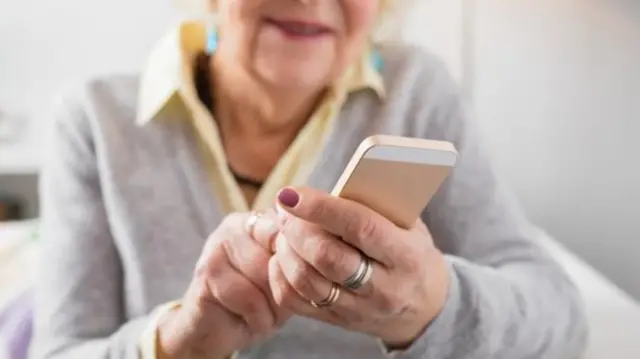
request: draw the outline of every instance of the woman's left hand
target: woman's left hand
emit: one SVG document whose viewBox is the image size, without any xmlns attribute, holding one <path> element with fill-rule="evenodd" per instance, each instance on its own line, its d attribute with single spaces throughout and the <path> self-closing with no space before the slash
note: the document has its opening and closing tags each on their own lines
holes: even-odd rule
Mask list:
<svg viewBox="0 0 640 359">
<path fill-rule="evenodd" d="M 269 278 L 272 292 L 277 303 L 298 314 L 371 335 L 381 339 L 389 348 L 403 348 L 408 346 L 419 336 L 443 308 L 451 282 L 443 255 L 435 246 L 427 228 L 419 219 L 411 229 L 402 229 L 377 213 L 357 203 L 307 188 L 288 188 L 281 191 L 278 197 L 279 216 L 277 221 L 280 233 L 275 241 L 274 255 L 269 264 Z M 346 282 L 355 277 L 365 281 L 360 288 L 350 289 Z M 370 272 L 365 275 L 366 259 L 370 259 Z"/>
</svg>

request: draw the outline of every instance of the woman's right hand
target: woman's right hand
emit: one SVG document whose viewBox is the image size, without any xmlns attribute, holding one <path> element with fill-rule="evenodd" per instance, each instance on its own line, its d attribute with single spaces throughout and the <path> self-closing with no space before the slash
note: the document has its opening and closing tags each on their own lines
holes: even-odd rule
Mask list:
<svg viewBox="0 0 640 359">
<path fill-rule="evenodd" d="M 237 350 L 247 347 L 254 341 L 264 339 L 270 335 L 288 319 L 289 315 L 285 310 L 278 307 L 273 300 L 268 279 L 268 265 L 271 255 L 268 248 L 263 248 L 259 243 L 269 243 L 277 232 L 277 228 L 271 218 L 275 218 L 275 211 L 262 215 L 255 226 L 247 226 L 251 213 L 237 213 L 228 215 L 208 239 L 195 270 L 193 279 L 179 306 L 161 319 L 158 331 L 158 350 L 160 358 L 167 359 L 226 358 Z"/>
</svg>

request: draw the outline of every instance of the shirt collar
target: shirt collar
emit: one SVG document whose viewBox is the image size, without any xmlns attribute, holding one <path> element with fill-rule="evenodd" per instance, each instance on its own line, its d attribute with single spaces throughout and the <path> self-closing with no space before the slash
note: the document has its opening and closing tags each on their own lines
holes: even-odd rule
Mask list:
<svg viewBox="0 0 640 359">
<path fill-rule="evenodd" d="M 206 24 L 199 22 L 182 22 L 168 32 L 160 41 L 152 51 L 148 59 L 140 80 L 139 94 L 136 123 L 143 125 L 153 120 L 174 96 L 185 96 L 193 86 L 193 60 L 196 55 L 206 50 L 207 34 Z M 372 89 L 380 99 L 385 97 L 384 85 L 379 66 L 375 61 L 377 54 L 373 48 L 369 47 L 355 64 L 348 69 L 345 74 L 334 87 L 334 92 L 345 96 L 350 93 L 366 89 Z"/>
</svg>

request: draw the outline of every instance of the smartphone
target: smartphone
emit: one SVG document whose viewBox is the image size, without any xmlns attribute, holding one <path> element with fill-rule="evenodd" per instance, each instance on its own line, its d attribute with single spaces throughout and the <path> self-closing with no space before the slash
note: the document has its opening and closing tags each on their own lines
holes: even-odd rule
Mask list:
<svg viewBox="0 0 640 359">
<path fill-rule="evenodd" d="M 381 214 L 400 227 L 409 228 L 413 225 L 455 165 L 458 154 L 453 144 L 449 142 L 387 135 L 375 135 L 365 139 L 359 146 L 333 189 L 332 195 L 355 201 L 368 207 Z"/>
</svg>

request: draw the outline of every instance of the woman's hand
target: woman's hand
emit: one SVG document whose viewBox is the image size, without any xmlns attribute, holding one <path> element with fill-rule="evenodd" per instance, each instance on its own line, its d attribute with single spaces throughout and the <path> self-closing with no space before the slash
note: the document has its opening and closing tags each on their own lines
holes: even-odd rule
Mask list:
<svg viewBox="0 0 640 359">
<path fill-rule="evenodd" d="M 288 318 L 288 314 L 274 303 L 268 280 L 268 262 L 272 254 L 258 243 L 269 241 L 277 231 L 275 223 L 267 221 L 251 222 L 251 213 L 229 215 L 211 235 L 206 244 L 196 267 L 193 279 L 179 307 L 166 316 L 159 325 L 159 349 L 161 358 L 180 359 L 186 358 L 190 359 L 203 358 L 211 359 L 226 358 L 234 352 L 247 346 L 253 341 L 263 339 L 272 333 Z"/>
<path fill-rule="evenodd" d="M 291 189 L 287 188 L 279 193 L 279 234 L 275 242 L 275 255 L 269 264 L 271 290 L 277 303 L 297 314 L 314 318 L 380 338 L 390 348 L 402 348 L 411 344 L 442 309 L 447 297 L 450 279 L 445 261 L 441 253 L 435 246 L 425 225 L 420 220 L 410 230 L 401 229 L 377 213 L 357 203 L 306 188 Z M 348 289 L 345 281 L 359 272 L 362 285 L 359 289 Z M 361 262 L 368 257 L 372 261 L 370 270 L 365 276 Z M 338 298 L 331 298 L 332 286 L 340 292 Z"/>
</svg>

